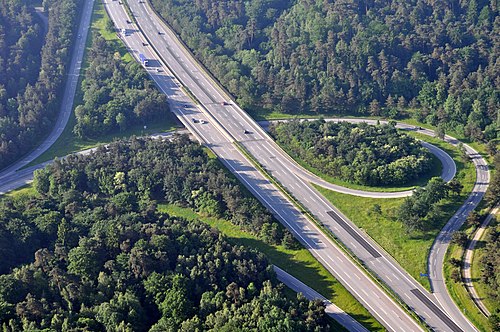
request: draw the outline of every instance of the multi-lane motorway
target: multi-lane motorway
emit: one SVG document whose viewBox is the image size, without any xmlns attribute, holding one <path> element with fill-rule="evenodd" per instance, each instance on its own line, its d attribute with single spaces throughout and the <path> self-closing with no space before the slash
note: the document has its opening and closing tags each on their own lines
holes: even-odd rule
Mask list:
<svg viewBox="0 0 500 332">
<path fill-rule="evenodd" d="M 326 227 L 330 229 L 336 236 L 404 301 L 434 329 L 439 330 L 467 331 L 475 329 L 458 310 L 445 312 L 433 296 L 428 293 L 373 241 L 357 228 L 328 202 L 323 199 L 309 184 L 296 174 L 294 163 L 245 112 L 236 105 L 204 71 L 184 48 L 175 35 L 154 13 L 146 2 L 130 1 L 129 5 L 141 31 L 134 31 L 123 39 L 133 51 L 146 54 L 154 59 L 162 59 L 161 64 L 166 64 L 183 86 L 186 86 L 202 105 L 201 109 L 207 120 L 225 142 L 204 139 L 235 174 L 239 175 L 241 171 L 253 169 L 231 143 L 237 140 L 292 194 Z M 347 279 L 341 275 L 347 266 L 353 267 L 352 263 L 343 261 L 340 255 L 335 258 L 332 251 L 340 251 L 328 238 L 324 238 L 321 244 L 312 242 L 307 245 L 321 262 L 329 268 L 388 329 L 409 331 L 416 328 L 407 315 L 397 315 L 400 321 L 394 323 L 394 315 L 398 312 L 393 301 L 381 305 L 380 300 L 386 298 L 378 286 L 373 294 L 367 289 L 375 285 L 358 267 L 355 275 L 350 274 Z M 304 242 L 311 240 L 310 231 L 316 236 L 321 236 L 313 223 L 297 214 L 297 210 L 287 202 L 277 201 L 274 193 L 282 195 L 259 174 L 252 178 L 242 180 L 264 204 Z M 122 7 L 111 1 L 106 5 L 117 27 L 121 29 L 128 19 Z M 206 126 L 202 131 L 195 126 L 199 135 L 217 135 Z M 373 299 L 378 299 L 377 304 L 373 303 Z M 189 117 L 184 122 L 192 121 Z M 265 196 L 272 192 L 273 196 Z"/>
<path fill-rule="evenodd" d="M 174 34 L 165 26 L 146 3 L 133 0 L 129 3 L 140 29 L 136 25 L 127 23 L 130 19 L 119 1 L 106 0 L 105 6 L 119 30 L 126 29 L 123 39 L 136 58 L 142 52 L 150 61 L 149 72 L 162 91 L 168 95 L 171 108 L 187 128 L 202 142 L 210 147 L 230 170 L 274 213 L 338 280 L 389 330 L 400 331 L 412 331 L 421 329 L 372 279 L 310 221 L 301 214 L 276 187 L 269 182 L 240 152 L 232 143 L 237 140 L 326 227 L 330 229 L 333 233 L 405 302 L 435 330 L 450 331 L 471 331 L 475 329 L 464 317 L 449 298 L 437 299 L 428 293 L 373 241 L 357 228 L 309 185 L 309 179 L 303 177 L 307 172 L 301 170 L 267 135 L 250 117 L 225 95 L 181 45 Z M 464 219 L 463 213 L 477 204 L 486 188 L 489 175 L 480 158 L 474 158 L 479 180 L 469 204 L 459 212 L 458 218 L 450 220 L 443 233 L 448 233 L 460 226 Z M 442 237 L 433 248 L 434 255 L 444 254 L 443 246 L 447 245 L 447 237 Z M 194 105 L 182 90 L 181 85 L 186 86 L 202 105 Z M 437 271 L 441 270 L 442 257 L 438 255 L 434 261 L 432 254 L 429 263 L 432 278 L 432 261 L 436 262 Z M 2 183 L 18 179 L 20 175 L 10 173 L 0 179 Z M 437 280 L 432 279 L 435 290 Z M 81 30 L 82 38 L 87 33 Z"/>
<path fill-rule="evenodd" d="M 209 98 L 196 89 L 192 78 L 189 85 L 184 82 L 187 75 L 176 74 L 204 106 L 199 107 L 190 102 L 181 89 L 179 83 L 162 61 L 150 61 L 150 65 L 147 69 L 162 91 L 167 94 L 172 109 L 189 130 L 201 141 L 212 149 L 222 161 L 262 203 L 267 206 L 274 215 L 290 229 L 295 235 L 329 270 L 338 279 L 359 299 L 384 326 L 393 331 L 416 331 L 421 330 L 420 326 L 405 312 L 364 272 L 338 247 L 308 219 L 264 176 L 243 156 L 233 143 L 235 136 L 240 140 L 247 135 L 242 128 L 233 128 L 234 132 L 227 132 L 217 118 L 205 108 L 217 109 L 230 107 L 220 104 L 225 100 L 218 91 L 213 90 Z M 150 46 L 144 46 L 156 42 L 151 38 L 145 39 L 136 26 L 127 23 L 128 18 L 124 9 L 118 2 L 110 0 L 105 2 L 105 7 L 119 30 L 127 29 L 123 39 L 136 58 L 140 52 L 148 58 L 156 60 L 160 58 Z M 159 35 L 157 29 L 151 31 L 151 36 L 165 36 L 167 32 L 162 28 L 163 35 Z M 172 60 L 161 56 L 171 68 Z M 189 73 L 194 76 L 204 77 L 202 73 Z M 262 143 L 268 140 L 267 136 L 262 136 Z M 135 19 L 139 21 L 141 15 L 137 13 Z M 133 11 L 137 11 L 130 2 Z M 250 135 L 255 139 L 256 133 Z"/>
</svg>

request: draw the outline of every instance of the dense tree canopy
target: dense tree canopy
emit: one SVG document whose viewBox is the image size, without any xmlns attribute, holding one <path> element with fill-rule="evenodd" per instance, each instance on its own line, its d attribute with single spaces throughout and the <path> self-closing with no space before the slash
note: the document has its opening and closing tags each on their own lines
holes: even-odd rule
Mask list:
<svg viewBox="0 0 500 332">
<path fill-rule="evenodd" d="M 366 185 L 393 185 L 404 184 L 409 181 L 417 178 L 430 169 L 431 165 L 430 153 L 416 140 L 408 135 L 400 134 L 393 125 L 380 125 L 374 126 L 363 123 L 359 124 L 327 122 L 320 120 L 303 122 L 296 120 L 270 125 L 270 131 L 279 144 L 296 157 L 324 173 L 354 183 Z"/>
<path fill-rule="evenodd" d="M 35 175 L 34 187 L 44 199 L 33 200 L 21 197 L 15 200 L 6 200 L 0 203 L 0 239 L 11 239 L 0 241 L 0 251 L 2 255 L 0 262 L 0 273 L 4 273 L 17 264 L 30 258 L 41 245 L 52 241 L 62 233 L 69 234 L 65 241 L 75 241 L 75 233 L 80 229 L 73 224 L 91 223 L 93 212 L 87 210 L 99 207 L 120 213 L 123 209 L 147 211 L 154 208 L 157 201 L 192 207 L 202 214 L 226 219 L 260 237 L 268 243 L 282 243 L 292 244 L 289 236 L 283 237 L 286 232 L 256 200 L 244 192 L 234 178 L 228 176 L 227 172 L 216 159 L 209 158 L 201 146 L 193 143 L 185 136 L 178 136 L 172 142 L 134 139 L 127 142 L 114 143 L 90 156 L 71 156 L 66 159 L 57 161 L 46 169 L 38 171 Z"/>
<path fill-rule="evenodd" d="M 94 39 L 88 54 L 89 64 L 82 86 L 84 103 L 75 109 L 77 122 L 73 131 L 80 137 L 93 138 L 119 130 L 124 130 L 130 125 L 147 123 L 152 120 L 170 116 L 166 96 L 157 89 L 140 64 L 135 61 L 128 63 L 124 62 L 118 53 L 114 53 L 114 46 L 97 34 Z"/>
<path fill-rule="evenodd" d="M 51 127 L 51 123 L 57 111 L 61 96 L 72 39 L 77 19 L 77 8 L 81 5 L 81 0 L 56 0 L 43 1 L 49 10 L 48 30 L 44 38 L 42 25 L 38 21 L 34 12 L 34 4 L 30 1 L 22 1 L 6 0 L 0 2 L 0 168 L 4 167 L 25 153 L 37 143 L 42 135 Z"/>
<path fill-rule="evenodd" d="M 497 151 L 494 156 L 493 169 L 496 170 L 491 177 L 490 184 L 486 193 L 485 198 L 489 205 L 492 206 L 500 202 L 500 151 Z"/>
<path fill-rule="evenodd" d="M 434 228 L 439 224 L 437 223 L 441 218 L 442 208 L 437 204 L 448 195 L 450 188 L 444 181 L 442 178 L 436 177 L 431 179 L 425 187 L 420 187 L 415 190 L 411 196 L 405 198 L 403 202 L 398 209 L 396 218 L 401 222 L 402 222 L 408 232 L 427 230 Z"/>
<path fill-rule="evenodd" d="M 500 274 L 500 226 L 493 221 L 493 227 L 489 232 L 487 238 L 485 239 L 486 245 L 485 251 L 486 255 L 482 256 L 482 263 L 481 261 L 483 267 L 481 273 L 483 281 L 490 287 L 490 292 L 489 296 L 496 300 L 500 300 L 500 281 L 498 277 Z"/>
<path fill-rule="evenodd" d="M 266 258 L 255 251 L 232 245 L 217 231 L 198 221 L 188 221 L 156 211 L 156 200 L 192 206 L 202 213 L 217 214 L 272 240 L 276 240 L 269 231 L 283 232 L 255 199 L 246 197 L 235 180 L 229 177 L 217 161 L 209 158 L 200 146 L 182 136 L 170 141 L 137 140 L 114 143 L 90 156 L 75 156 L 59 161 L 36 174 L 34 185 L 38 194 L 2 199 L 0 209 L 0 322 L 6 331 L 50 329 L 60 331 L 90 330 L 95 331 L 192 331 L 200 330 L 232 331 L 238 329 L 253 331 L 322 331 L 329 328 L 321 302 L 310 302 L 301 297 L 289 300 L 285 297 Z"/>
<path fill-rule="evenodd" d="M 500 18 L 497 0 L 432 1 L 426 0 L 394 1 L 308 0 L 152 0 L 154 6 L 221 83 L 238 97 L 243 106 L 279 110 L 286 113 L 313 112 L 359 113 L 395 117 L 404 116 L 410 106 L 410 115 L 434 125 L 442 124 L 445 130 L 455 129 L 477 140 L 490 140 L 497 137 L 500 124 L 499 59 Z"/>
</svg>

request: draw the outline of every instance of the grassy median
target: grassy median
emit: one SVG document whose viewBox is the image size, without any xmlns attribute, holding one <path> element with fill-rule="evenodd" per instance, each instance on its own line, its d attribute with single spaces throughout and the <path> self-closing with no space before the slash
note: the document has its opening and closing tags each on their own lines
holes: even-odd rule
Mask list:
<svg viewBox="0 0 500 332">
<path fill-rule="evenodd" d="M 255 249 L 265 254 L 271 263 L 283 269 L 320 293 L 329 299 L 361 323 L 371 331 L 383 331 L 384 329 L 356 299 L 323 267 L 312 255 L 307 249 L 303 248 L 297 250 L 287 249 L 280 245 L 271 245 L 264 242 L 256 237 L 225 220 L 218 219 L 200 216 L 191 209 L 179 207 L 175 205 L 164 205 L 159 205 L 159 209 L 171 215 L 185 218 L 189 220 L 198 219 L 217 229 L 222 233 L 228 237 L 230 241 L 236 244 Z"/>
<path fill-rule="evenodd" d="M 404 225 L 400 222 L 394 220 L 394 214 L 403 201 L 403 198 L 389 199 L 367 198 L 339 193 L 315 186 L 326 198 L 360 228 L 361 228 L 398 261 L 403 268 L 426 288 L 430 289 L 428 278 L 420 277 L 420 273 L 427 273 L 427 256 L 434 240 L 440 230 L 462 204 L 472 189 L 475 179 L 475 168 L 471 162 L 464 163 L 461 159 L 458 149 L 438 139 L 416 134 L 417 138 L 433 143 L 451 155 L 457 165 L 457 177 L 464 186 L 461 196 L 451 196 L 443 200 L 439 204 L 443 211 L 439 221 L 433 229 L 409 234 L 405 231 Z M 375 203 L 381 207 L 381 214 L 374 209 Z"/>
</svg>

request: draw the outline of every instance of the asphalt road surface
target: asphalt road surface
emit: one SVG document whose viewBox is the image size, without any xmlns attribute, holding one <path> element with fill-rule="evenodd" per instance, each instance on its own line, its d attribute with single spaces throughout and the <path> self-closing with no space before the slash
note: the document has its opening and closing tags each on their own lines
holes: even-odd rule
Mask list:
<svg viewBox="0 0 500 332">
<path fill-rule="evenodd" d="M 153 59 L 162 59 L 183 85 L 187 87 L 202 105 L 203 111 L 228 143 L 238 141 L 280 182 L 326 227 L 330 229 L 333 233 L 405 302 L 435 330 L 468 331 L 476 329 L 462 315 L 451 318 L 442 309 L 440 304 L 429 294 L 371 239 L 358 229 L 344 216 L 316 192 L 311 186 L 296 175 L 290 158 L 274 143 L 260 126 L 256 123 L 226 95 L 184 48 L 175 35 L 152 11 L 148 4 L 143 2 L 130 1 L 129 5 L 141 30 L 140 38 L 146 38 L 146 44 L 151 45 L 159 55 Z M 382 323 L 392 330 L 408 330 L 409 326 L 396 325 L 389 323 L 394 315 L 386 305 L 374 306 L 366 303 L 380 296 L 368 292 L 364 282 L 355 282 L 355 275 L 350 275 L 348 280 L 339 278 Z M 290 219 L 286 218 L 287 209 L 278 209 L 271 200 L 265 200 L 264 204 L 270 208 L 283 223 L 290 225 Z M 215 151 L 224 162 L 231 158 L 226 153 L 232 149 L 228 146 L 220 150 Z M 124 38 L 132 50 L 144 50 L 143 44 L 136 47 L 130 44 L 135 34 Z M 336 277 L 342 269 L 342 262 L 336 259 L 333 273 Z M 118 6 L 109 5 L 110 12 L 125 12 Z M 325 260 L 334 257 L 327 252 L 326 256 L 320 255 L 319 260 L 325 264 Z M 244 164 L 244 159 L 237 158 L 233 153 L 231 161 L 237 161 L 239 165 Z M 400 321 L 410 324 L 409 318 L 406 314 Z M 237 173 L 240 169 L 230 165 L 230 169 Z M 250 183 L 243 181 L 247 185 L 258 185 L 257 180 Z M 307 232 L 300 233 L 295 232 L 299 238 L 304 234 L 309 238 Z M 125 17 L 114 21 L 119 25 Z M 314 225 L 308 221 L 308 228 Z M 259 197 L 259 193 L 252 191 Z"/>
<path fill-rule="evenodd" d="M 312 173 L 304 169 L 292 160 L 292 165 L 296 174 L 300 176 L 303 180 L 316 184 L 330 190 L 362 197 L 381 198 L 400 198 L 410 196 L 413 192 L 413 190 L 409 190 L 393 192 L 386 192 L 368 191 L 352 189 L 330 183 L 324 180 Z M 443 150 L 433 145 L 421 140 L 421 144 L 437 157 L 443 166 L 441 177 L 447 182 L 451 181 L 454 177 L 456 173 L 456 166 L 454 160 Z M 355 118 L 329 118 L 324 121 L 328 121 L 358 123 L 364 122 L 373 125 L 380 123 L 388 123 L 388 121 L 375 120 Z M 435 136 L 427 131 L 402 123 L 398 123 L 396 127 L 403 130 L 414 131 L 426 135 Z M 270 121 L 259 121 L 259 124 L 264 128 L 268 128 Z M 302 121 L 309 121 L 312 119 L 302 119 Z M 273 122 L 288 121 L 286 120 L 278 120 Z"/>
<path fill-rule="evenodd" d="M 389 331 L 421 331 L 420 326 L 404 311 L 357 265 L 290 202 L 287 197 L 253 166 L 240 152 L 233 143 L 236 138 L 244 143 L 242 139 L 247 137 L 242 128 L 252 124 L 263 132 L 264 131 L 249 118 L 242 118 L 238 110 L 231 106 L 222 104 L 225 99 L 206 79 L 204 73 L 195 68 L 188 73 L 176 73 L 176 78 L 165 65 L 163 59 L 172 68 L 186 61 L 190 58 L 172 60 L 175 56 L 183 54 L 181 49 L 174 49 L 171 55 L 158 57 L 150 44 L 163 41 L 154 47 L 168 51 L 169 41 L 164 39 L 168 32 L 162 28 L 162 35 L 158 35 L 158 28 L 149 27 L 149 37 L 145 38 L 135 25 L 127 23 L 128 18 L 124 9 L 117 1 L 107 0 L 105 6 L 119 31 L 126 28 L 126 33 L 122 37 L 132 54 L 138 59 L 138 53 L 151 60 L 151 66 L 145 67 L 163 92 L 167 94 L 171 108 L 188 129 L 202 142 L 212 149 L 220 159 L 242 182 L 311 252 L 335 277 L 343 283 L 346 287 Z M 136 13 L 135 19 L 142 25 L 142 19 L 150 17 L 144 4 L 130 1 L 132 11 Z M 226 115 L 234 113 L 239 122 L 228 124 L 231 133 L 223 127 L 227 124 L 220 122 L 221 117 L 214 111 L 219 109 L 227 109 Z M 177 77 L 200 100 L 204 107 L 195 106 L 186 96 Z M 259 136 L 255 133 L 248 141 L 252 144 L 245 147 L 252 149 L 257 137 L 262 137 L 263 144 L 271 140 L 266 136 Z M 211 89 L 209 97 L 203 93 L 205 89 Z"/>
<path fill-rule="evenodd" d="M 274 265 L 274 271 L 276 272 L 278 280 L 279 280 L 297 293 L 302 293 L 307 299 L 312 300 L 320 299 L 325 305 L 325 312 L 350 331 L 355 332 L 369 332 L 366 328 L 345 312 L 327 299 L 299 280 L 278 267 Z"/>
<path fill-rule="evenodd" d="M 150 61 L 155 66 L 146 68 L 160 88 L 169 96 L 169 102 L 173 111 L 198 140 L 210 147 L 230 170 L 275 214 L 338 280 L 389 330 L 400 331 L 420 330 L 419 326 L 393 301 L 341 250 L 310 221 L 303 216 L 288 200 L 285 196 L 249 163 L 231 142 L 238 140 L 275 177 L 298 199 L 360 259 L 388 285 L 419 315 L 435 330 L 450 331 L 471 331 L 475 329 L 465 318 L 451 300 L 441 292 L 442 299 L 438 301 L 428 293 L 373 241 L 319 195 L 313 188 L 294 172 L 296 166 L 253 120 L 226 96 L 184 49 L 175 36 L 154 14 L 147 4 L 131 1 L 130 6 L 144 34 L 135 25 L 126 23 L 128 19 L 122 4 L 111 0 L 104 3 L 118 29 L 126 29 L 124 40 L 135 58 L 142 52 L 148 59 L 161 61 Z M 466 204 L 466 209 L 477 205 L 489 180 L 489 172 L 475 151 L 466 146 L 468 152 L 473 155 L 478 175 L 478 184 L 471 195 L 471 204 Z M 21 176 L 14 173 L 15 167 L 11 167 L 0 178 L 1 183 L 17 181 Z M 448 227 L 444 228 L 442 233 L 449 233 L 465 220 L 462 209 L 460 217 L 451 220 Z M 192 104 L 181 87 L 182 82 L 202 103 L 202 107 Z M 436 267 L 442 267 L 442 259 L 438 256 Z M 434 280 L 430 271 L 434 287 L 439 280 Z M 176 77 L 166 68 L 165 61 Z M 457 141 L 446 137 L 453 145 Z M 150 41 L 159 54 L 150 47 Z M 435 241 L 445 245 L 446 241 Z"/>
<path fill-rule="evenodd" d="M 500 205 L 491 210 L 491 211 L 477 230 L 474 235 L 472 240 L 468 244 L 464 257 L 463 263 L 463 267 L 464 283 L 472 299 L 484 315 L 488 317 L 490 316 L 490 312 L 487 307 L 483 303 L 474 286 L 472 279 L 471 266 L 473 258 L 474 252 L 475 247 L 482 237 L 486 229 L 493 218 L 499 211 Z"/>
<path fill-rule="evenodd" d="M 68 73 L 68 77 L 65 85 L 63 98 L 61 102 L 61 109 L 52 132 L 49 135 L 37 148 L 29 153 L 20 160 L 0 172 L 0 182 L 1 186 L 7 185 L 7 182 L 20 181 L 19 183 L 26 181 L 22 177 L 15 174 L 22 168 L 41 155 L 52 146 L 62 133 L 68 121 L 72 111 L 74 98 L 78 83 L 82 61 L 84 53 L 88 30 L 90 24 L 94 0 L 86 0 L 82 8 L 81 19 L 78 29 L 75 33 L 77 37 L 74 46 Z M 0 188 L 0 193 L 4 190 Z"/>
</svg>

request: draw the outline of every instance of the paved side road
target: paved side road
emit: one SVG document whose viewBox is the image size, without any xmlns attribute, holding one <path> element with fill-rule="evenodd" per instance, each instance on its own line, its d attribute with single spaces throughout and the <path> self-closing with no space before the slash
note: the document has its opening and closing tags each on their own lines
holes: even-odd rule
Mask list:
<svg viewBox="0 0 500 332">
<path fill-rule="evenodd" d="M 217 153 L 224 163 L 235 173 L 244 172 L 247 162 L 231 150 L 230 142 L 237 141 L 242 145 L 290 192 L 328 228 L 357 256 L 388 285 L 419 315 L 435 330 L 470 331 L 476 330 L 462 314 L 449 316 L 432 295 L 410 276 L 379 246 L 316 192 L 307 182 L 302 180 L 294 171 L 289 159 L 260 126 L 229 98 L 192 57 L 175 35 L 150 8 L 147 2 L 130 1 L 129 5 L 140 28 L 125 39 L 130 42 L 138 35 L 142 35 L 158 54 L 154 58 L 166 63 L 177 79 L 198 99 L 205 114 L 228 142 L 217 144 Z M 320 245 L 309 242 L 319 235 L 313 223 L 301 218 L 297 220 L 294 209 L 288 206 L 273 204 L 275 190 L 268 186 L 266 181 L 266 188 L 260 187 L 256 177 L 262 178 L 256 174 L 253 178 L 243 180 L 244 184 L 260 190 L 250 190 L 286 225 L 301 239 L 313 246 L 310 250 L 374 314 L 388 329 L 406 331 L 417 328 L 405 317 L 393 314 L 400 311 L 389 302 L 380 305 L 381 299 L 387 299 L 378 289 L 373 289 L 369 282 L 359 270 L 344 277 L 346 268 L 352 269 L 349 263 L 338 260 L 337 250 L 328 239 Z M 147 52 L 149 48 L 139 45 L 132 48 L 135 53 Z M 124 11 L 120 6 L 108 6 L 113 10 Z M 268 192 L 273 192 L 273 197 L 268 197 Z M 356 282 L 356 277 L 364 280 Z M 333 259 L 334 265 L 328 263 Z"/>
<path fill-rule="evenodd" d="M 52 146 L 62 133 L 68 121 L 72 111 L 74 98 L 78 83 L 84 51 L 91 19 L 94 0 L 86 0 L 82 8 L 81 19 L 78 29 L 75 33 L 76 39 L 74 46 L 64 90 L 64 94 L 61 103 L 61 108 L 53 130 L 49 135 L 36 149 L 32 151 L 17 162 L 6 168 L 0 172 L 0 183 L 3 184 L 16 178 L 15 173 L 22 168 L 27 165 L 41 155 Z"/>
<path fill-rule="evenodd" d="M 469 243 L 466 250 L 464 257 L 463 264 L 463 272 L 464 284 L 468 291 L 470 296 L 474 302 L 484 315 L 488 317 L 490 316 L 490 312 L 487 307 L 486 307 L 477 293 L 472 282 L 471 267 L 472 262 L 474 253 L 474 249 L 477 244 L 477 242 L 481 240 L 486 229 L 493 218 L 499 211 L 500 205 L 490 211 L 489 215 L 485 219 L 474 234 L 473 239 Z"/>
<path fill-rule="evenodd" d="M 159 87 L 167 96 L 172 110 L 189 130 L 204 144 L 211 148 L 225 166 L 277 217 L 304 245 L 357 299 L 361 301 L 378 320 L 391 331 L 421 331 L 421 327 L 406 313 L 358 266 L 328 237 L 309 219 L 304 216 L 288 199 L 288 198 L 247 160 L 233 143 L 237 134 L 240 139 L 245 136 L 242 129 L 236 131 L 235 126 L 243 126 L 240 121 L 251 121 L 240 118 L 229 124 L 234 130 L 229 132 L 212 111 L 216 109 L 227 109 L 228 114 L 234 114 L 239 117 L 232 108 L 222 102 L 223 98 L 206 79 L 203 72 L 188 67 L 190 59 L 181 57 L 184 52 L 163 38 L 169 33 L 162 27 L 154 27 L 155 23 L 148 21 L 151 15 L 144 2 L 129 1 L 129 3 L 137 21 L 146 24 L 139 29 L 135 24 L 126 23 L 130 20 L 122 5 L 115 1 L 104 0 L 105 7 L 119 31 L 124 28 L 127 32 L 122 37 L 130 51 L 137 60 L 140 53 L 151 60 L 146 69 L 157 83 Z M 195 105 L 184 93 L 188 88 L 200 101 L 201 105 Z M 159 51 L 168 53 L 167 56 L 158 56 Z M 171 70 L 184 70 L 188 71 L 172 73 Z M 210 98 L 206 94 L 210 88 Z M 333 209 L 329 205 L 325 211 Z M 269 141 L 261 140 L 267 145 Z"/>
<path fill-rule="evenodd" d="M 54 161 L 50 161 L 44 162 L 36 165 L 19 170 L 11 177 L 6 181 L 0 184 L 0 196 L 12 191 L 32 182 L 34 176 L 34 172 L 39 169 L 41 169 L 48 165 Z M 176 134 L 190 134 L 186 129 L 180 129 L 172 132 L 158 133 L 147 136 L 154 139 L 164 139 Z M 85 155 L 89 154 L 97 149 L 97 147 L 80 151 L 75 153 L 79 155 Z M 65 158 L 66 156 L 60 157 Z"/>
<path fill-rule="evenodd" d="M 302 293 L 307 299 L 312 300 L 320 299 L 325 305 L 325 312 L 351 332 L 369 332 L 366 328 L 340 308 L 332 303 L 323 296 L 299 280 L 277 266 L 273 266 L 275 272 L 276 272 L 278 280 L 279 280 L 297 293 Z"/>
</svg>

